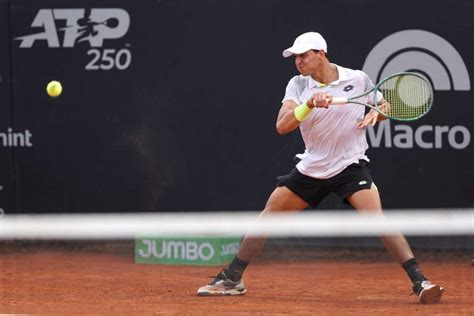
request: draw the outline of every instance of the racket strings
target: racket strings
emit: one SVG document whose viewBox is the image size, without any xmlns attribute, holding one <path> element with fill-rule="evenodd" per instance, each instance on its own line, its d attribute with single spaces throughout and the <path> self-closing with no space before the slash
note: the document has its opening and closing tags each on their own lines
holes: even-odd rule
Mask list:
<svg viewBox="0 0 474 316">
<path fill-rule="evenodd" d="M 417 75 L 411 74 L 400 74 L 389 78 L 380 84 L 378 89 L 383 95 L 385 100 L 390 104 L 389 109 L 380 109 L 382 110 L 391 117 L 402 120 L 410 120 L 418 118 L 424 115 L 430 110 L 433 99 L 433 91 L 429 82 L 425 79 Z"/>
</svg>

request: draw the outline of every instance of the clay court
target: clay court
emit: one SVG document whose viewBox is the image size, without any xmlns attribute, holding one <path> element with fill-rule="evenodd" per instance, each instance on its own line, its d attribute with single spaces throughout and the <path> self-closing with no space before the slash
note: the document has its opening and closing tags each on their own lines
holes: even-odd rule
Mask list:
<svg viewBox="0 0 474 316">
<path fill-rule="evenodd" d="M 191 315 L 247 314 L 296 315 L 369 315 L 374 314 L 397 315 L 474 315 L 474 273 L 471 261 L 472 252 L 417 252 L 427 276 L 446 288 L 442 301 L 435 305 L 419 304 L 415 296 L 410 296 L 410 283 L 403 270 L 380 250 L 316 250 L 309 252 L 294 251 L 281 253 L 267 249 L 247 270 L 245 280 L 248 291 L 243 297 L 196 297 L 194 291 L 218 272 L 219 267 L 174 266 L 134 264 L 132 245 L 126 243 L 121 245 L 67 246 L 51 247 L 41 246 L 9 245 L 0 247 L 1 254 L 0 259 L 0 312 L 20 314 L 80 314 Z"/>
</svg>

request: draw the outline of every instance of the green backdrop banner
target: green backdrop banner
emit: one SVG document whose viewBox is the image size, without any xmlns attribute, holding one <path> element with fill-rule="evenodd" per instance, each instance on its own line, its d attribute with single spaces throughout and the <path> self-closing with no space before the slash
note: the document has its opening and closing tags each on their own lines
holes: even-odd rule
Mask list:
<svg viewBox="0 0 474 316">
<path fill-rule="evenodd" d="M 136 263 L 162 264 L 179 265 L 221 265 L 229 263 L 234 257 L 238 250 L 240 243 L 240 237 L 219 236 L 205 237 L 196 236 L 164 237 L 148 237 L 142 236 L 135 239 L 135 259 Z"/>
</svg>

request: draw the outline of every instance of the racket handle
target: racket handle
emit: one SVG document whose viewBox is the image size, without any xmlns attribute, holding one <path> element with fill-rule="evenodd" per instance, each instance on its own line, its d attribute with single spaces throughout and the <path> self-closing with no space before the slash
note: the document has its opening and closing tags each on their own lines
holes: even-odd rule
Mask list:
<svg viewBox="0 0 474 316">
<path fill-rule="evenodd" d="M 331 103 L 332 105 L 337 104 L 345 104 L 349 103 L 348 100 L 348 98 L 344 97 L 337 97 L 333 98 L 333 99 Z"/>
</svg>

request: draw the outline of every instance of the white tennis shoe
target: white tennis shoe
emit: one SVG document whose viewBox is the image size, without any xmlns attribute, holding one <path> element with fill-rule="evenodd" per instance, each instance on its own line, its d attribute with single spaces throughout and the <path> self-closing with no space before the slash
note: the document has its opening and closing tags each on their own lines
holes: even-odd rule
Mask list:
<svg viewBox="0 0 474 316">
<path fill-rule="evenodd" d="M 233 281 L 229 279 L 226 275 L 226 271 L 225 269 L 220 272 L 212 282 L 207 285 L 200 287 L 197 291 L 197 296 L 212 296 L 235 295 L 243 295 L 246 291 L 246 289 L 242 279 L 238 281 Z"/>
<path fill-rule="evenodd" d="M 413 287 L 413 292 L 419 297 L 419 301 L 422 303 L 427 304 L 432 304 L 438 302 L 441 298 L 442 295 L 444 291 L 444 288 L 438 285 L 433 284 L 429 281 L 424 281 L 420 282 L 415 282 L 414 286 Z"/>
</svg>

